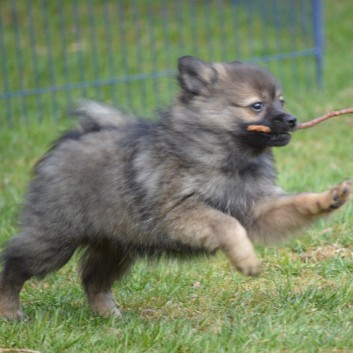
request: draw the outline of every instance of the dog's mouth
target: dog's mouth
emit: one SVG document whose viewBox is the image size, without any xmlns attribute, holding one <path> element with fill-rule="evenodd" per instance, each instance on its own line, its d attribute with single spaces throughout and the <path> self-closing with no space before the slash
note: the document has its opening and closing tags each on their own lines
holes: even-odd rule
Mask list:
<svg viewBox="0 0 353 353">
<path fill-rule="evenodd" d="M 269 141 L 271 145 L 272 146 L 276 146 L 278 147 L 287 145 L 290 142 L 291 136 L 289 132 L 283 132 L 279 133 L 271 133 L 269 137 Z"/>
<path fill-rule="evenodd" d="M 247 142 L 253 145 L 261 146 L 266 147 L 266 146 L 271 147 L 279 147 L 287 145 L 290 141 L 291 137 L 290 132 L 295 129 L 290 129 L 286 127 L 273 126 L 261 125 L 255 125 L 247 124 L 245 127 L 245 131 L 244 135 L 243 135 Z"/>
</svg>

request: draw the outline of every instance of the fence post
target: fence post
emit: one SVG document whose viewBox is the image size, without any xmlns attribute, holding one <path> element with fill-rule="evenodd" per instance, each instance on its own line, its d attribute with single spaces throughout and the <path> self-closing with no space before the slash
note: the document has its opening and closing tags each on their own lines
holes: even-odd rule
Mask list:
<svg viewBox="0 0 353 353">
<path fill-rule="evenodd" d="M 321 0 L 312 0 L 313 25 L 314 31 L 314 52 L 316 64 L 316 75 L 318 87 L 321 88 L 323 80 L 323 60 L 324 44 L 323 21 L 323 13 L 322 4 Z"/>
</svg>

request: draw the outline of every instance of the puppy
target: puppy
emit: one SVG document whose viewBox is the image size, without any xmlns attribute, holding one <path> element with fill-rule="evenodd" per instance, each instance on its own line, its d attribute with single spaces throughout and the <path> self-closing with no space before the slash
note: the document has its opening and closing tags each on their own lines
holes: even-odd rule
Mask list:
<svg viewBox="0 0 353 353">
<path fill-rule="evenodd" d="M 319 218 L 328 215 L 347 201 L 352 185 L 348 180 L 327 191 L 316 193 L 286 194 L 276 184 L 276 176 L 272 148 L 287 145 L 296 126 L 296 118 L 284 109 L 284 100 L 279 85 L 270 73 L 257 66 L 239 62 L 219 63 L 207 63 L 190 56 L 179 58 L 178 77 L 180 92 L 175 103 L 154 123 L 128 119 L 118 110 L 93 102 L 83 102 L 74 112 L 82 117 L 80 126 L 62 136 L 35 166 L 35 176 L 29 187 L 22 215 L 22 224 L 19 234 L 10 240 L 2 255 L 3 265 L 0 281 L 0 315 L 10 319 L 23 318 L 18 297 L 24 282 L 34 276 L 42 277 L 64 265 L 78 248 L 84 249 L 81 265 L 82 283 L 93 311 L 101 315 L 121 315 L 112 298 L 111 289 L 114 282 L 122 277 L 140 256 L 157 256 L 165 253 L 182 257 L 222 251 L 237 270 L 246 275 L 259 275 L 260 265 L 253 248 L 253 242 L 272 243 L 285 238 Z M 251 125 L 269 126 L 271 133 L 246 129 Z"/>
</svg>

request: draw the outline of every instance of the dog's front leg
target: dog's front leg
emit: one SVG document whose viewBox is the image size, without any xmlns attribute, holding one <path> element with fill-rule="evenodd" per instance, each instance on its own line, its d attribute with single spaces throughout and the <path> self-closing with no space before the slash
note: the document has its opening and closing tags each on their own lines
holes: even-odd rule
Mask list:
<svg viewBox="0 0 353 353">
<path fill-rule="evenodd" d="M 303 193 L 291 195 L 286 195 L 275 197 L 262 204 L 255 209 L 255 214 L 254 221 L 248 230 L 250 238 L 261 243 L 272 243 L 289 236 L 294 232 L 308 225 L 321 216 L 328 215 L 334 210 L 340 207 L 348 200 L 351 190 L 351 182 L 347 180 L 328 190 L 318 193 Z"/>
<path fill-rule="evenodd" d="M 253 246 L 248 237 L 245 229 L 236 219 L 203 204 L 186 201 L 167 215 L 165 226 L 168 234 L 172 239 L 196 248 L 202 248 L 212 252 L 218 250 L 223 251 L 235 268 L 245 275 L 258 275 L 260 271 L 260 263 L 256 256 Z"/>
</svg>

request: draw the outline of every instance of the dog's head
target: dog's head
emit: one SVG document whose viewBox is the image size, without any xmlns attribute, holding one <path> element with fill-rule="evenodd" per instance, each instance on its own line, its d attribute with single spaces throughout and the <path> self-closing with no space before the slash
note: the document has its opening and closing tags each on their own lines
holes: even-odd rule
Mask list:
<svg viewBox="0 0 353 353">
<path fill-rule="evenodd" d="M 285 146 L 290 140 L 290 132 L 296 128 L 296 118 L 287 112 L 284 108 L 284 99 L 278 83 L 274 77 L 266 70 L 256 65 L 238 62 L 220 63 L 207 63 L 190 56 L 186 56 L 179 59 L 179 73 L 178 78 L 181 89 L 180 99 L 182 103 L 192 110 L 198 113 L 200 122 L 208 127 L 224 131 L 245 144 L 257 148 L 262 148 L 274 146 Z M 249 125 L 263 125 L 269 127 L 271 132 L 247 131 Z"/>
</svg>

